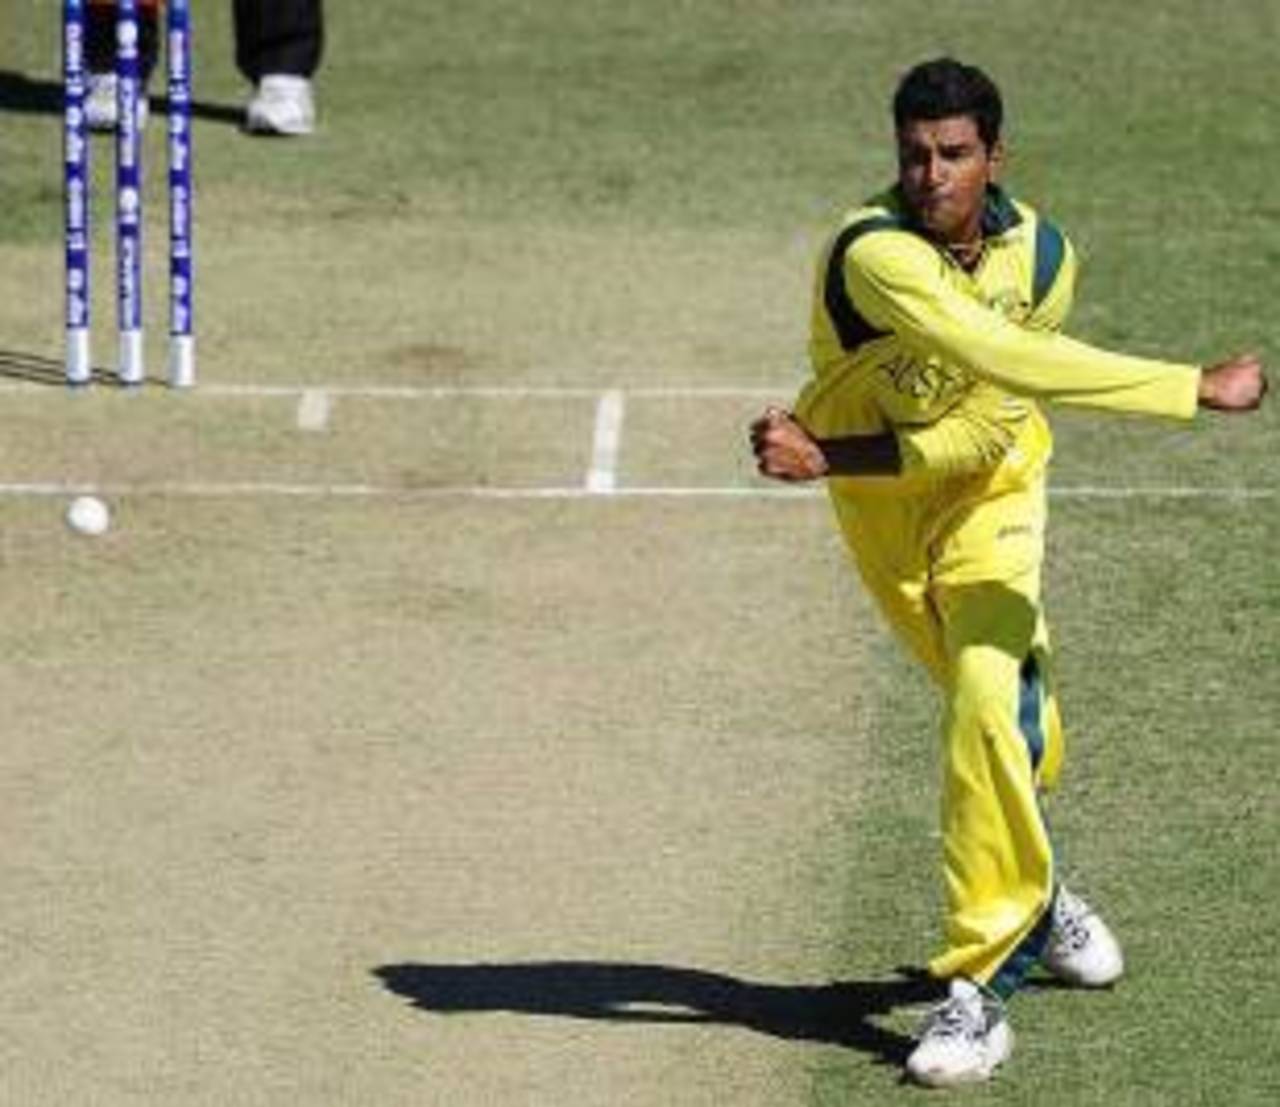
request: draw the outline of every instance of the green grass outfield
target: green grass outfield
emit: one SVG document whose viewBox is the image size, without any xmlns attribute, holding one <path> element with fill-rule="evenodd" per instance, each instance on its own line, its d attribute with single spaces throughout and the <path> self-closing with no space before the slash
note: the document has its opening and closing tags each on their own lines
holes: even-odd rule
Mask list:
<svg viewBox="0 0 1280 1107">
<path fill-rule="evenodd" d="M 1134 350 L 1201 360 L 1252 347 L 1273 363 L 1279 243 L 1272 57 L 1280 16 L 1272 0 L 1208 6 L 1193 1 L 766 4 L 763 0 L 330 5 L 316 138 L 254 141 L 235 129 L 245 92 L 232 66 L 228 4 L 197 8 L 198 389 L 62 390 L 57 4 L 0 0 L 0 697 L 7 721 L 0 749 L 0 932 L 8 968 L 0 1008 L 0 1103 L 805 1107 L 912 1102 L 897 1069 L 923 996 L 914 974 L 938 941 L 935 709 L 929 689 L 883 632 L 851 576 L 820 498 L 769 494 L 752 476 L 741 427 L 766 399 L 786 400 L 801 377 L 811 260 L 834 218 L 893 172 L 886 102 L 897 74 L 917 59 L 948 50 L 988 66 L 1008 95 L 1011 185 L 1069 229 L 1086 265 L 1072 333 Z M 1048 589 L 1070 738 L 1067 771 L 1052 813 L 1070 878 L 1103 907 L 1126 945 L 1131 978 L 1104 996 L 1040 987 L 1015 1001 L 1016 1054 L 997 1082 L 956 1099 L 1022 1105 L 1271 1105 L 1280 1096 L 1276 737 L 1280 648 L 1280 420 L 1273 407 L 1255 418 L 1180 426 L 1060 413 Z M 104 488 L 117 524 L 102 541 L 75 539 L 60 522 L 71 489 Z M 162 316 L 163 228 L 148 230 L 149 311 Z M 159 215 L 162 127 L 148 129 L 149 205 Z M 600 417 L 607 396 L 623 404 L 614 452 Z M 110 319 L 109 269 L 99 264 L 97 314 Z M 109 256 L 109 214 L 99 207 L 99 261 Z M 94 354 L 109 369 L 113 334 L 102 326 Z M 151 327 L 148 361 L 163 364 L 164 337 Z M 615 495 L 585 491 L 602 466 Z"/>
</svg>

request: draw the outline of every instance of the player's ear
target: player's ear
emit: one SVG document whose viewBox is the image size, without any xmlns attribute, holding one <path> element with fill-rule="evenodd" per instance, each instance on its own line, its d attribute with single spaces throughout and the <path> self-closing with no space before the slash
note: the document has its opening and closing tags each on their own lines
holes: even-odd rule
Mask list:
<svg viewBox="0 0 1280 1107">
<path fill-rule="evenodd" d="M 992 144 L 988 152 L 988 183 L 995 183 L 1003 170 L 1005 159 L 1005 148 L 1002 140 L 998 139 Z"/>
</svg>

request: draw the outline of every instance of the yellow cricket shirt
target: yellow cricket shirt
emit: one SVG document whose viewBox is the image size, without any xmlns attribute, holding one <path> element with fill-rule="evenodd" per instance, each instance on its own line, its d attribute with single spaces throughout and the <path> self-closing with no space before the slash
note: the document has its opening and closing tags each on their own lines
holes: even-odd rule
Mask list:
<svg viewBox="0 0 1280 1107">
<path fill-rule="evenodd" d="M 838 478 L 835 489 L 887 492 L 926 480 L 994 471 L 1016 446 L 1018 455 L 1042 465 L 1051 450 L 1051 436 L 1034 399 L 1188 419 L 1196 412 L 1199 368 L 1112 353 L 1058 334 L 1072 303 L 1076 271 L 1075 253 L 1065 235 L 1032 209 L 994 186 L 989 189 L 983 218 L 984 252 L 971 272 L 913 227 L 896 187 L 851 213 L 826 250 L 817 274 L 811 325 L 810 355 L 814 374 L 794 405 L 798 419 L 819 438 L 893 431 L 904 462 L 901 477 Z"/>
</svg>

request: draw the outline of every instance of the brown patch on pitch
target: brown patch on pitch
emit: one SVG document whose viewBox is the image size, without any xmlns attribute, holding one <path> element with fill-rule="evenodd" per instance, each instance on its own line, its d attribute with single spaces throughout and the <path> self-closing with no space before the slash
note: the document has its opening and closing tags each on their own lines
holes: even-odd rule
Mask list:
<svg viewBox="0 0 1280 1107">
<path fill-rule="evenodd" d="M 388 352 L 386 360 L 389 365 L 434 377 L 455 378 L 465 372 L 479 367 L 477 360 L 466 350 L 460 347 L 446 344 L 427 342 L 413 342 L 394 347 Z"/>
</svg>

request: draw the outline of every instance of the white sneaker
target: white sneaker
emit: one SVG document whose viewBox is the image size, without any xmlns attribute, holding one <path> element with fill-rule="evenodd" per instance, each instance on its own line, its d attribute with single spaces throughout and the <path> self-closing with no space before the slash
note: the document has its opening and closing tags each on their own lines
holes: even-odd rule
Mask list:
<svg viewBox="0 0 1280 1107">
<path fill-rule="evenodd" d="M 918 1044 L 906 1061 L 906 1073 L 915 1082 L 932 1087 L 946 1087 L 988 1080 L 998 1066 L 1010 1056 L 1013 1044 L 1013 1034 L 1000 1002 L 967 979 L 958 978 L 951 981 L 949 998 L 929 1012 L 918 1031 Z"/>
<path fill-rule="evenodd" d="M 118 122 L 118 82 L 115 72 L 89 73 L 87 92 L 84 103 L 86 124 L 93 131 L 114 131 Z M 144 91 L 140 91 L 137 103 L 139 131 L 145 127 L 149 114 L 148 99 Z"/>
<path fill-rule="evenodd" d="M 1104 987 L 1112 984 L 1122 976 L 1124 969 L 1123 957 L 1118 941 L 1100 917 L 1084 900 L 1060 886 L 1054 901 L 1052 927 L 1046 949 L 1041 959 L 1043 966 L 1054 976 L 1065 982 L 1082 987 Z"/>
<path fill-rule="evenodd" d="M 311 82 L 305 77 L 278 74 L 263 76 L 258 84 L 256 93 L 247 106 L 245 124 L 247 130 L 254 133 L 296 136 L 312 134 L 315 126 L 315 109 Z"/>
</svg>

